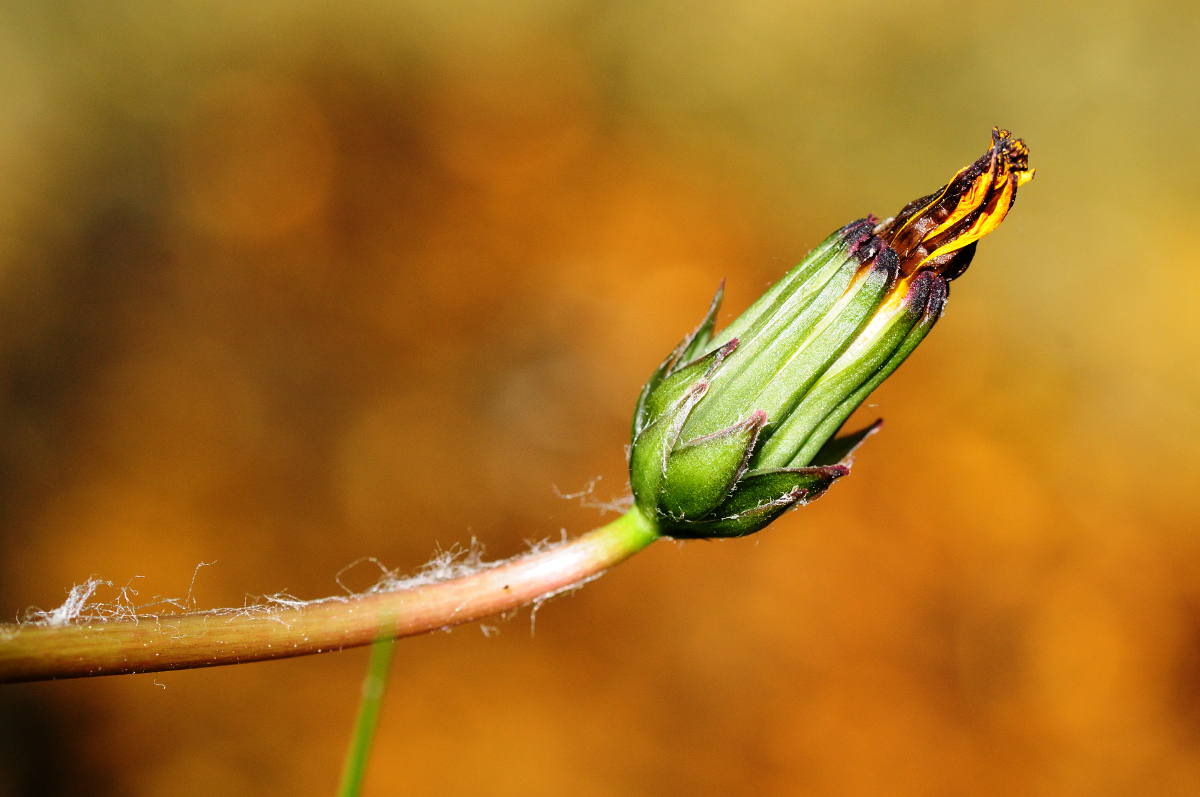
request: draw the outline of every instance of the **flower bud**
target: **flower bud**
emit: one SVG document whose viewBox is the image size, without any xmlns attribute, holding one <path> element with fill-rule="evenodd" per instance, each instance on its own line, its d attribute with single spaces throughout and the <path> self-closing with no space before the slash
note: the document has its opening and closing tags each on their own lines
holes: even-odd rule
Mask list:
<svg viewBox="0 0 1200 797">
<path fill-rule="evenodd" d="M 634 414 L 629 476 L 637 505 L 655 518 L 664 534 L 680 538 L 742 536 L 763 528 L 783 512 L 815 499 L 849 471 L 854 451 L 882 422 L 841 437 L 834 437 L 848 416 L 912 352 L 940 317 L 948 295 L 948 282 L 965 272 L 979 239 L 996 228 L 1014 202 L 1017 188 L 1032 178 L 1025 143 L 996 128 L 991 149 L 935 193 L 910 203 L 894 218 L 879 223 L 872 217 L 851 223 L 829 237 L 722 332 L 713 334 L 723 292 L 723 283 L 703 321 L 654 372 L 641 393 Z"/>
</svg>

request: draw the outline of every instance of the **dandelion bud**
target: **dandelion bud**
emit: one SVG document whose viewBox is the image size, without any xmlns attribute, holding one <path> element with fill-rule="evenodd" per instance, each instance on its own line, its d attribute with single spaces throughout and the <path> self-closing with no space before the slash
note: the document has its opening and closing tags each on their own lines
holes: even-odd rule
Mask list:
<svg viewBox="0 0 1200 797">
<path fill-rule="evenodd" d="M 675 537 L 738 537 L 762 529 L 784 511 L 814 500 L 849 470 L 854 451 L 881 423 L 842 437 L 834 437 L 848 416 L 916 347 L 943 313 L 950 281 L 967 270 L 978 240 L 998 226 L 1015 200 L 1017 188 L 1032 178 L 1025 144 L 996 129 L 991 149 L 937 192 L 907 205 L 895 218 L 879 223 L 872 217 L 849 224 L 828 238 L 721 333 L 713 334 L 723 290 L 719 289 L 703 322 L 662 363 L 643 388 L 634 413 L 629 475 L 637 505 L 656 519 L 663 533 Z"/>
</svg>

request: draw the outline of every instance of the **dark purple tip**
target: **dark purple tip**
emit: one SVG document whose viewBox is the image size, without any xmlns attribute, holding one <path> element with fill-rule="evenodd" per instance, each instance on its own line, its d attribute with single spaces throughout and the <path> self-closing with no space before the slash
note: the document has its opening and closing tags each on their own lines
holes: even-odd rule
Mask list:
<svg viewBox="0 0 1200 797">
<path fill-rule="evenodd" d="M 934 289 L 934 282 L 941 282 L 944 286 L 944 280 L 934 272 L 928 271 L 922 271 L 912 279 L 904 300 L 904 304 L 908 312 L 917 315 L 923 315 L 926 311 L 930 297 Z"/>
<path fill-rule="evenodd" d="M 897 253 L 889 246 L 878 239 L 874 239 L 879 241 L 880 246 L 874 258 L 874 267 L 881 270 L 886 271 L 889 280 L 894 280 L 899 276 L 900 270 L 900 262 Z"/>
<path fill-rule="evenodd" d="M 924 320 L 931 322 L 937 320 L 943 313 L 948 297 L 949 286 L 947 279 L 932 272 L 924 272 L 930 275 L 930 284 L 929 295 L 925 311 Z"/>
<path fill-rule="evenodd" d="M 849 223 L 838 231 L 842 241 L 842 245 L 848 249 L 851 254 L 856 254 L 874 235 L 875 222 L 872 221 L 873 217 L 869 217 Z"/>
</svg>

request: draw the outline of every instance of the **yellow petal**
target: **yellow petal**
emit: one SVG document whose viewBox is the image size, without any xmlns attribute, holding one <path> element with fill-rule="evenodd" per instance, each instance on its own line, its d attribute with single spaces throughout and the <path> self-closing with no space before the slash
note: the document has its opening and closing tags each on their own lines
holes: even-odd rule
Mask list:
<svg viewBox="0 0 1200 797">
<path fill-rule="evenodd" d="M 971 226 L 956 238 L 931 253 L 923 262 L 960 249 L 978 240 L 993 231 L 1003 220 L 1012 204 L 1016 185 L 1019 179 L 1019 173 L 1006 180 L 1000 191 L 994 195 L 987 207 Z"/>
</svg>

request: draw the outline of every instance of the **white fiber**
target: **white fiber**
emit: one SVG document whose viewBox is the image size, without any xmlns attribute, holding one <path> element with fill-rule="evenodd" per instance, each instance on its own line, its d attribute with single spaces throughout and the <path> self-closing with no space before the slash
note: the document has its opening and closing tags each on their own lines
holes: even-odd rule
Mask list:
<svg viewBox="0 0 1200 797">
<path fill-rule="evenodd" d="M 583 490 L 572 493 L 563 493 L 553 484 L 552 489 L 557 497 L 568 500 L 579 499 L 581 507 L 599 510 L 603 515 L 610 512 L 623 513 L 629 510 L 635 500 L 631 494 L 613 498 L 607 501 L 601 501 L 595 497 L 595 489 L 602 476 L 597 476 L 590 480 Z"/>
<path fill-rule="evenodd" d="M 528 555 L 547 552 L 567 543 L 565 528 L 558 542 L 525 540 L 530 550 L 511 559 L 484 562 L 484 546 L 473 537 L 468 547 L 457 545 L 438 553 L 414 574 L 401 576 L 397 570 L 389 570 L 373 556 L 359 559 L 339 571 L 334 579 L 346 594 L 313 600 L 304 600 L 284 592 L 261 596 L 247 595 L 243 606 L 202 611 L 206 620 L 251 616 L 265 617 L 283 623 L 282 610 L 300 609 L 330 602 L 345 603 L 362 596 L 400 591 L 448 581 L 492 569 Z M 143 604 L 135 604 L 137 591 L 128 584 L 118 590 L 115 598 L 107 603 L 93 600 L 99 587 L 113 587 L 112 583 L 93 576 L 71 588 L 63 604 L 49 612 L 33 607 L 25 611 L 18 626 L 0 626 L 0 634 L 15 633 L 23 626 L 60 627 L 75 623 L 92 623 L 113 620 L 152 620 L 164 627 L 171 628 L 171 618 L 181 613 L 195 612 L 194 585 L 200 569 L 215 562 L 199 562 L 195 568 L 187 594 L 183 599 L 155 598 Z M 381 572 L 375 583 L 364 591 L 357 592 L 347 587 L 342 580 L 344 573 L 365 562 L 375 565 Z M 531 633 L 538 609 L 548 599 L 562 593 L 572 591 L 598 575 L 579 583 L 547 593 L 532 601 Z M 564 497 L 588 499 L 594 487 L 594 480 L 584 492 Z M 480 626 L 485 636 L 491 636 L 500 630 L 494 626 Z M 608 510 L 621 502 L 584 504 Z M 161 607 L 162 611 L 146 611 L 153 607 Z"/>
</svg>

